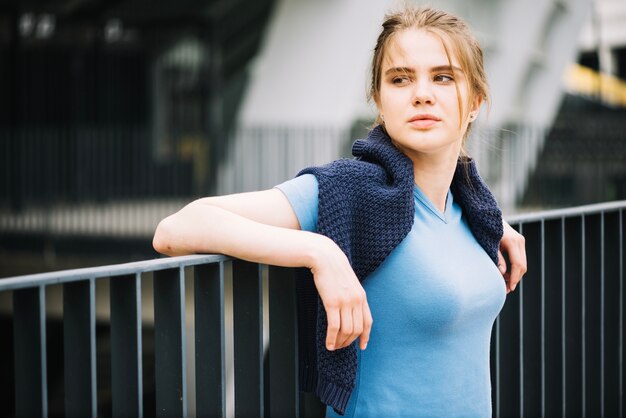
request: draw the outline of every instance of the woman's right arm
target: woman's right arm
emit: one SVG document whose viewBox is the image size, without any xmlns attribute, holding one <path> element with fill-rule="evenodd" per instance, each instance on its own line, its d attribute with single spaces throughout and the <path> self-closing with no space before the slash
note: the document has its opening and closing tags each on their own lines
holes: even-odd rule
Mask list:
<svg viewBox="0 0 626 418">
<path fill-rule="evenodd" d="M 219 253 L 254 262 L 289 267 L 307 267 L 312 271 L 316 286 L 326 310 L 328 319 L 328 328 L 326 344 L 329 350 L 343 348 L 359 337 L 361 350 L 367 345 L 372 321 L 364 290 L 355 275 L 345 255 L 334 242 L 325 236 L 301 230 L 297 217 L 285 195 L 278 188 L 264 191 L 199 199 L 161 221 L 155 232 L 152 245 L 158 252 L 173 256 L 197 253 Z"/>
</svg>

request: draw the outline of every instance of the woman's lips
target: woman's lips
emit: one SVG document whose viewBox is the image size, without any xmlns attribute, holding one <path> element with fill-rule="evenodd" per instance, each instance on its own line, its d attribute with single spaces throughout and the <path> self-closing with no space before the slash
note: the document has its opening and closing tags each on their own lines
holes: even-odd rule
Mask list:
<svg viewBox="0 0 626 418">
<path fill-rule="evenodd" d="M 420 115 L 409 120 L 409 124 L 415 128 L 420 129 L 428 129 L 432 127 L 442 120 L 432 115 Z"/>
</svg>

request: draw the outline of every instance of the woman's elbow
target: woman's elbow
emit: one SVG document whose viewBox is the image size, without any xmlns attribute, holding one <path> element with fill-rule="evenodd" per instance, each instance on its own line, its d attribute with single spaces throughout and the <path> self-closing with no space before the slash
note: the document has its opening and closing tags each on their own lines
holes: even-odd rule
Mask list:
<svg viewBox="0 0 626 418">
<path fill-rule="evenodd" d="M 160 221 L 155 231 L 152 242 L 153 247 L 155 251 L 162 254 L 171 256 L 175 255 L 176 252 L 171 238 L 172 236 L 171 232 L 173 227 L 171 224 L 172 223 L 170 217 L 168 217 Z"/>
<path fill-rule="evenodd" d="M 159 253 L 170 256 L 177 256 L 198 253 L 205 253 L 214 251 L 214 249 L 207 245 L 207 231 L 206 226 L 215 222 L 207 222 L 207 219 L 213 219 L 212 205 L 206 205 L 206 199 L 201 199 L 190 203 L 177 212 L 167 217 L 160 221 L 155 231 L 152 243 L 154 249 Z M 200 228 L 199 225 L 205 225 L 205 228 Z"/>
</svg>

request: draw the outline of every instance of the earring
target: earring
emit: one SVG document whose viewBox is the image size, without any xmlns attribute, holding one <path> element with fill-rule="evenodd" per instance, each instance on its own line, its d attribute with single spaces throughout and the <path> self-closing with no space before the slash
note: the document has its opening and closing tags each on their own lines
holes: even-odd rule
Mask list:
<svg viewBox="0 0 626 418">
<path fill-rule="evenodd" d="M 473 121 L 476 117 L 476 113 L 474 112 L 470 112 L 469 117 L 470 121 Z"/>
<path fill-rule="evenodd" d="M 381 114 L 380 117 L 382 124 L 384 124 L 384 115 Z"/>
</svg>

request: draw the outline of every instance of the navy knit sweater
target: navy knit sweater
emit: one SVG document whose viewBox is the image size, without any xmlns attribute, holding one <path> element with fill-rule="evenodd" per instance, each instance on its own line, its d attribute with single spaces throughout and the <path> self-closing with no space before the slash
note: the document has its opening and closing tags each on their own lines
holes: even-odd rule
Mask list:
<svg viewBox="0 0 626 418">
<path fill-rule="evenodd" d="M 362 281 L 378 267 L 411 230 L 414 218 L 414 202 L 413 198 L 414 176 L 412 161 L 394 146 L 383 128 L 379 126 L 372 130 L 366 140 L 357 140 L 353 146 L 353 155 L 358 159 L 340 159 L 324 166 L 307 168 L 297 175 L 312 174 L 317 178 L 319 190 L 317 232 L 331 238 L 346 255 L 358 279 Z M 302 390 L 314 392 L 322 401 L 343 415 L 354 387 L 357 369 L 356 344 L 334 351 L 328 351 L 325 346 L 327 323 L 326 313 L 309 271 L 303 269 L 297 281 L 299 333 L 300 377 Z M 480 177 L 472 160 L 460 158 L 451 186 L 455 200 L 460 206 L 474 236 L 496 264 L 499 244 L 503 232 L 502 215 L 494 198 Z"/>
</svg>

